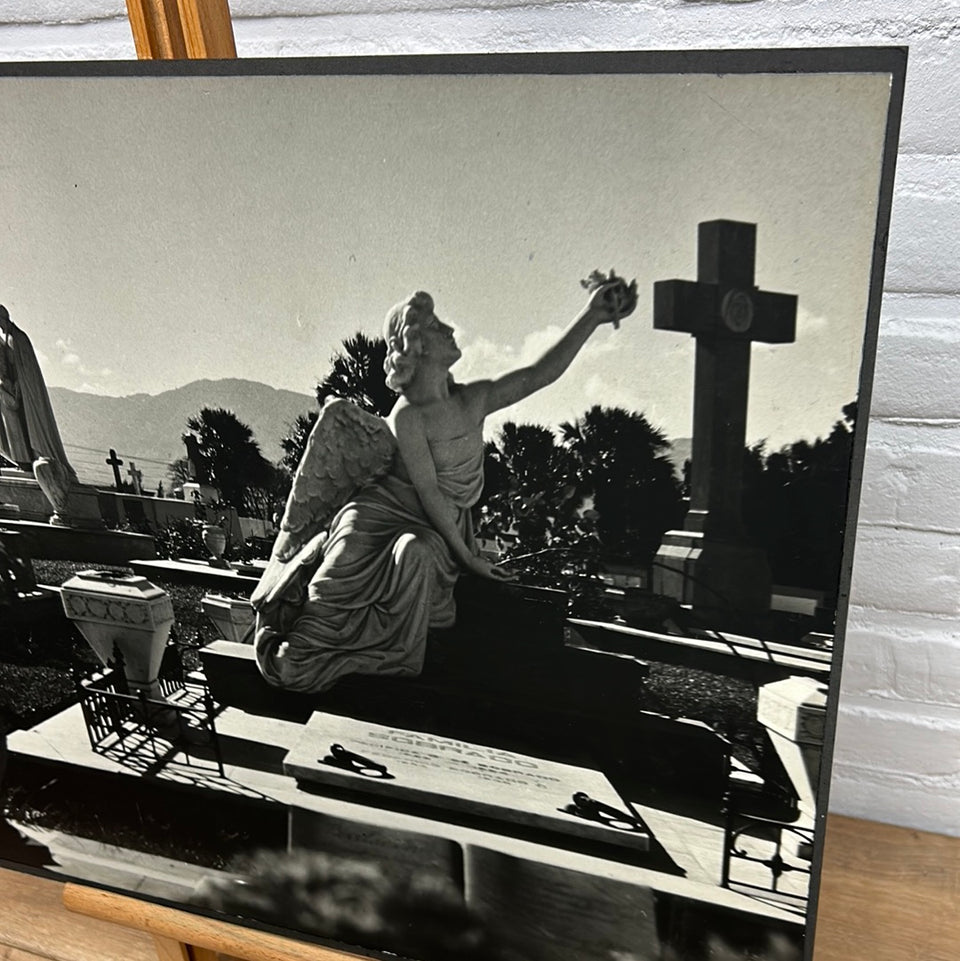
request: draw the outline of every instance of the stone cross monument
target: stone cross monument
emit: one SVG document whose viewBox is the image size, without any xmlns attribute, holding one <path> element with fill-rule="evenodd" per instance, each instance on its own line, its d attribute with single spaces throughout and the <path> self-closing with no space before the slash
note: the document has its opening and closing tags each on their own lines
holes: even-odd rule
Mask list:
<svg viewBox="0 0 960 961">
<path fill-rule="evenodd" d="M 113 471 L 115 486 L 116 490 L 122 490 L 122 480 L 119 468 L 125 462 L 119 458 L 115 450 L 112 447 L 109 451 L 109 457 L 105 459 L 105 463 L 111 466 Z"/>
<path fill-rule="evenodd" d="M 131 461 L 127 472 L 130 477 L 134 493 L 138 495 L 142 495 L 142 472 L 136 468 L 135 462 Z"/>
<path fill-rule="evenodd" d="M 742 521 L 743 468 L 752 341 L 787 343 L 794 342 L 797 298 L 793 295 L 760 291 L 754 284 L 756 224 L 719 220 L 699 224 L 697 281 L 669 280 L 654 283 L 654 328 L 689 333 L 696 339 L 693 433 L 690 506 L 682 530 L 666 533 L 654 570 L 654 589 L 703 610 L 755 611 L 770 608 L 770 573 L 765 553 L 747 543 Z"/>
</svg>

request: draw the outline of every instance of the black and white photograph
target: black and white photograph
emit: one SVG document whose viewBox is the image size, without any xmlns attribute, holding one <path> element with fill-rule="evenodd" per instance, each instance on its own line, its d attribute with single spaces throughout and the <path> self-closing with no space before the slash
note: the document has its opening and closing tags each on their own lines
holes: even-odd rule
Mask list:
<svg viewBox="0 0 960 961">
<path fill-rule="evenodd" d="M 4 742 L 0 861 L 9 866 L 356 953 L 438 961 L 801 961 L 811 944 L 903 74 L 902 50 L 854 50 L 428 56 L 270 61 L 0 65 L 0 210 L 0 729 Z"/>
</svg>

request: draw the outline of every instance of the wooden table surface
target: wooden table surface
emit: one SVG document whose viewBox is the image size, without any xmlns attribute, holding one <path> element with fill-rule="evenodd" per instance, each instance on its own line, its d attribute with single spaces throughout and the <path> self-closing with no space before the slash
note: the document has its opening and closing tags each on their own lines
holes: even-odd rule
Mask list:
<svg viewBox="0 0 960 961">
<path fill-rule="evenodd" d="M 958 961 L 960 957 L 960 839 L 830 815 L 827 828 L 824 869 L 814 961 Z M 71 914 L 62 905 L 62 883 L 0 869 L 0 961 L 35 961 L 38 957 L 67 961 L 157 961 L 154 939 L 145 933 Z"/>
</svg>

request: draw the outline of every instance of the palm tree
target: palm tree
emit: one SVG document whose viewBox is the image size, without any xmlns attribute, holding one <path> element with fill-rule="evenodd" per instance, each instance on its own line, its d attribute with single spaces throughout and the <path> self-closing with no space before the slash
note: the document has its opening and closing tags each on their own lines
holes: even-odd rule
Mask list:
<svg viewBox="0 0 960 961">
<path fill-rule="evenodd" d="M 187 426 L 196 439 L 191 458 L 197 457 L 197 475 L 219 489 L 222 502 L 242 512 L 247 509 L 250 498 L 247 492 L 253 489 L 270 489 L 273 485 L 272 465 L 262 454 L 250 427 L 239 420 L 232 411 L 221 408 L 203 408 L 198 414 L 188 419 Z"/>
<path fill-rule="evenodd" d="M 381 416 L 388 415 L 398 396 L 386 386 L 384 364 L 387 347 L 383 338 L 371 338 L 360 331 L 343 342 L 341 348 L 332 357 L 330 370 L 316 388 L 317 401 L 321 407 L 329 397 L 338 397 L 352 401 L 365 411 Z M 291 474 L 295 473 L 302 458 L 306 443 L 319 415 L 318 410 L 312 410 L 297 417 L 289 427 L 289 433 L 279 440 L 284 453 L 280 465 Z"/>
<path fill-rule="evenodd" d="M 317 387 L 317 397 L 321 406 L 329 396 L 341 397 L 352 401 L 368 412 L 383 416 L 389 413 L 395 403 L 397 395 L 386 386 L 384 369 L 387 347 L 383 338 L 371 338 L 359 332 L 343 342 L 342 349 L 333 356 L 330 371 Z"/>
<path fill-rule="evenodd" d="M 580 491 L 591 498 L 598 517 L 598 532 L 605 555 L 627 559 L 638 564 L 649 564 L 661 542 L 664 533 L 680 521 L 680 484 L 668 455 L 670 444 L 665 434 L 651 425 L 642 413 L 596 405 L 572 423 L 563 423 L 560 427 L 563 444 L 574 458 Z"/>
<path fill-rule="evenodd" d="M 500 537 L 509 533 L 511 543 L 504 548 L 504 558 L 523 558 L 517 567 L 541 582 L 557 586 L 564 580 L 563 572 L 575 568 L 585 570 L 591 564 L 593 534 L 578 512 L 583 500 L 578 495 L 573 464 L 569 453 L 558 444 L 552 431 L 538 425 L 506 422 L 498 433 L 496 441 L 485 445 L 485 487 L 478 509 L 479 530 L 482 535 Z"/>
<path fill-rule="evenodd" d="M 811 441 L 801 440 L 768 454 L 761 445 L 748 451 L 749 470 L 744 473 L 743 518 L 748 535 L 767 551 L 775 583 L 834 591 L 838 588 L 857 408 L 855 402 L 842 407 L 842 419 L 835 422 L 828 436 Z"/>
<path fill-rule="evenodd" d="M 295 474 L 303 455 L 307 441 L 320 413 L 316 410 L 312 410 L 305 414 L 298 415 L 293 423 L 289 426 L 289 433 L 280 439 L 280 445 L 284 452 L 280 464 L 291 476 Z"/>
<path fill-rule="evenodd" d="M 507 489 L 511 512 L 521 548 L 530 551 L 547 546 L 555 537 L 561 527 L 571 519 L 579 500 L 575 498 L 573 466 L 566 451 L 558 445 L 553 433 L 543 426 L 506 422 L 498 433 L 498 447 L 508 481 Z"/>
</svg>

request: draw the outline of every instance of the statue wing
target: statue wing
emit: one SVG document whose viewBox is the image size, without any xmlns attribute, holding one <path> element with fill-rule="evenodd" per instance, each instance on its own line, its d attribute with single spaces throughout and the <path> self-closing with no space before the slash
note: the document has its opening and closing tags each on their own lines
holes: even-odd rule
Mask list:
<svg viewBox="0 0 960 961">
<path fill-rule="evenodd" d="M 392 465 L 396 449 L 396 441 L 384 420 L 343 399 L 335 398 L 326 402 L 308 439 L 300 465 L 295 475 L 272 555 L 283 561 L 290 560 L 307 541 L 320 530 L 324 530 L 336 513 L 364 484 L 386 473 Z"/>
<path fill-rule="evenodd" d="M 309 553 L 314 556 L 332 519 L 363 485 L 387 473 L 392 465 L 396 451 L 396 440 L 383 419 L 365 411 L 352 402 L 339 398 L 332 398 L 325 403 L 307 441 L 302 459 L 296 472 L 269 563 L 250 600 L 256 608 L 276 598 L 288 581 L 284 569 L 300 567 L 289 563 L 310 543 L 316 541 Z"/>
</svg>

